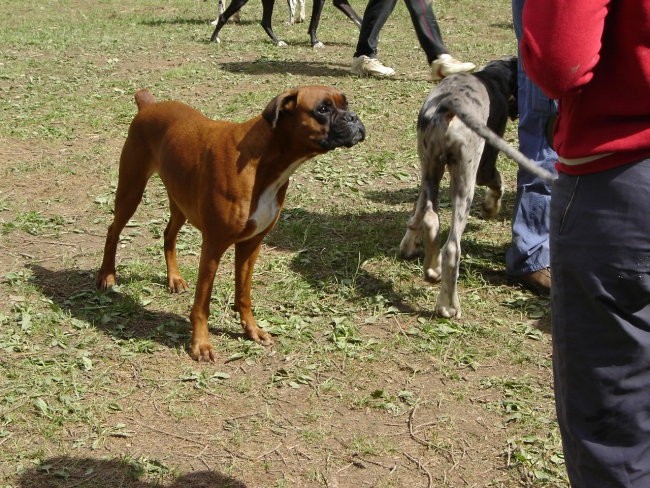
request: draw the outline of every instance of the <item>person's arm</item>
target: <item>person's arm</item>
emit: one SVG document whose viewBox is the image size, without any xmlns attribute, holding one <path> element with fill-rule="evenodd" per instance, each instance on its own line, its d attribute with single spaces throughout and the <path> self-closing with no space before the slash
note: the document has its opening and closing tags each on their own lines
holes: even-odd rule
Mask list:
<svg viewBox="0 0 650 488">
<path fill-rule="evenodd" d="M 612 0 L 526 0 L 523 15 L 523 35 L 520 47 L 522 62 L 529 77 L 551 98 L 559 98 L 591 81 L 593 68 L 599 61 L 606 16 Z"/>
</svg>

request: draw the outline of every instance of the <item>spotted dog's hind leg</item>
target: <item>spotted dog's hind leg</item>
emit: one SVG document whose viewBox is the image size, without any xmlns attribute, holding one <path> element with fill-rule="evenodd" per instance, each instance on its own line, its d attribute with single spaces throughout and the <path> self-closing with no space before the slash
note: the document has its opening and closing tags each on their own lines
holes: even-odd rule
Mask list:
<svg viewBox="0 0 650 488">
<path fill-rule="evenodd" d="M 496 217 L 501 207 L 501 202 L 504 190 L 501 176 L 496 166 L 496 162 L 498 154 L 498 150 L 492 146 L 485 144 L 476 179 L 477 184 L 481 186 L 487 186 L 487 188 L 482 206 L 482 217 L 488 219 Z"/>
<path fill-rule="evenodd" d="M 482 204 L 482 218 L 488 219 L 495 218 L 500 210 L 501 206 L 501 202 L 503 194 L 503 190 L 501 185 L 498 185 L 498 187 L 494 187 L 488 186 L 485 195 L 484 200 Z"/>
<path fill-rule="evenodd" d="M 439 220 L 437 213 L 438 209 L 439 187 L 445 168 L 442 145 L 437 145 L 433 149 L 429 148 L 430 135 L 428 132 L 436 127 L 430 127 L 418 133 L 418 152 L 420 160 L 421 182 L 420 192 L 412 215 L 409 219 L 406 232 L 400 244 L 400 253 L 402 257 L 407 259 L 416 257 L 421 255 L 424 247 L 425 255 L 425 280 L 436 282 L 439 275 L 439 246 L 438 242 Z"/>
<path fill-rule="evenodd" d="M 440 225 L 438 212 L 439 196 L 439 189 L 440 179 L 429 179 L 423 180 L 423 185 L 427 194 L 425 205 L 426 205 L 422 221 L 422 238 L 425 254 L 423 266 L 425 280 L 432 283 L 437 283 L 441 278 L 440 231 Z"/>
<path fill-rule="evenodd" d="M 441 284 L 436 305 L 436 311 L 440 316 L 450 318 L 461 317 L 460 301 L 458 295 L 457 285 L 461 255 L 461 238 L 467 223 L 475 189 L 475 177 L 484 142 L 480 140 L 476 149 L 468 152 L 468 158 L 462 161 L 462 151 L 459 151 L 461 161 L 449 164 L 450 177 L 451 213 L 451 225 L 449 235 L 441 253 Z"/>
<path fill-rule="evenodd" d="M 411 259 L 419 256 L 423 253 L 422 246 L 422 221 L 426 208 L 426 194 L 423 187 L 415 203 L 413 213 L 409 219 L 407 225 L 407 229 L 405 234 L 400 243 L 400 253 L 403 259 Z"/>
</svg>

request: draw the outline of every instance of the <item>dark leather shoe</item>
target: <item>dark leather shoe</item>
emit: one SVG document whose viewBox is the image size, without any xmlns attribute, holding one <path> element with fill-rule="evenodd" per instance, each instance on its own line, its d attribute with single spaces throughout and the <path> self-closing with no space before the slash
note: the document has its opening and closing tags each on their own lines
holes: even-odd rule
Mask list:
<svg viewBox="0 0 650 488">
<path fill-rule="evenodd" d="M 550 268 L 544 268 L 539 270 L 518 276 L 514 278 L 517 283 L 537 294 L 545 297 L 550 295 L 551 281 L 551 272 Z"/>
</svg>

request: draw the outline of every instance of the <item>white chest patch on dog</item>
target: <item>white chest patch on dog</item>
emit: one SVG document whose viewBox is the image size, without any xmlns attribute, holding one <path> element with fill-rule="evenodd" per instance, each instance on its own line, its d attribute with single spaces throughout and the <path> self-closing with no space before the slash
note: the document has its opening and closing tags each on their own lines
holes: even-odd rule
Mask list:
<svg viewBox="0 0 650 488">
<path fill-rule="evenodd" d="M 249 218 L 249 222 L 252 222 L 254 226 L 252 231 L 245 238 L 253 237 L 268 228 L 276 218 L 280 208 L 278 204 L 277 195 L 280 188 L 288 181 L 290 177 L 295 171 L 307 159 L 302 159 L 293 163 L 272 183 L 263 191 L 259 198 L 255 211 Z"/>
</svg>

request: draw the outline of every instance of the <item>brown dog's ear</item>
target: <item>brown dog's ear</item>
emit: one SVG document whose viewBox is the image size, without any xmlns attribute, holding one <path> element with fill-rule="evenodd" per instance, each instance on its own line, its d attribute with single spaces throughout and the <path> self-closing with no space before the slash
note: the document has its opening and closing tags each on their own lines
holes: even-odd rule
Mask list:
<svg viewBox="0 0 650 488">
<path fill-rule="evenodd" d="M 267 105 L 262 114 L 265 120 L 270 124 L 272 128 L 275 128 L 278 120 L 282 113 L 290 112 L 294 110 L 297 102 L 298 90 L 288 90 L 278 95 Z"/>
</svg>

